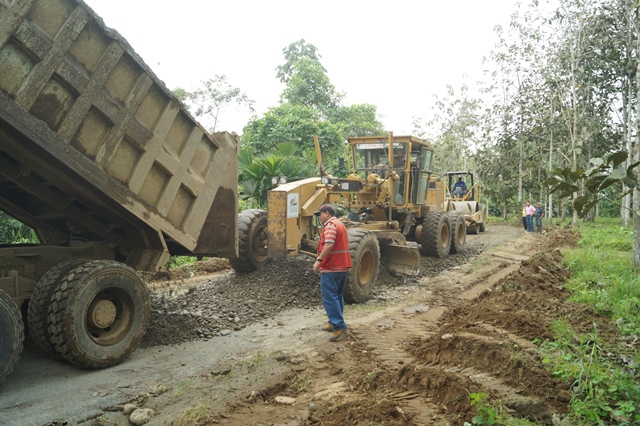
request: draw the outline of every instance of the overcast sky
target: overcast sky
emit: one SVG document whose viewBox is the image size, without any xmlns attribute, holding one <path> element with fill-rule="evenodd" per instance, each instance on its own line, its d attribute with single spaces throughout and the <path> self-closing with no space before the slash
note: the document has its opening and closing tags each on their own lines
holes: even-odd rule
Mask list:
<svg viewBox="0 0 640 426">
<path fill-rule="evenodd" d="M 434 94 L 444 94 L 447 83 L 457 87 L 464 82 L 470 85 L 482 77 L 482 57 L 490 52 L 496 39 L 493 29 L 498 24 L 506 25 L 515 7 L 515 0 L 397 0 L 393 1 L 329 0 L 322 1 L 286 0 L 185 0 L 166 2 L 154 0 L 85 0 L 104 20 L 107 26 L 115 29 L 126 38 L 136 51 L 170 89 L 181 87 L 193 91 L 201 81 L 223 73 L 232 85 L 241 88 L 254 102 L 259 117 L 270 107 L 277 106 L 283 87 L 276 77 L 275 67 L 284 63 L 282 48 L 302 38 L 318 48 L 329 77 L 338 90 L 347 93 L 346 104 L 368 103 L 376 105 L 385 128 L 397 134 L 411 134 L 413 118 L 427 116 Z M 228 112 L 221 118 L 221 129 L 240 133 L 250 117 L 248 113 Z"/>
</svg>

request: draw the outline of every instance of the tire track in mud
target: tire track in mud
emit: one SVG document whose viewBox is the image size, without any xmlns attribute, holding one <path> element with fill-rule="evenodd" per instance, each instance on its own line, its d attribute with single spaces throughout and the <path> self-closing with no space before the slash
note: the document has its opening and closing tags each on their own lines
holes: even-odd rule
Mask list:
<svg viewBox="0 0 640 426">
<path fill-rule="evenodd" d="M 479 267 L 472 278 L 461 279 L 459 271 L 451 271 L 432 279 L 429 287 L 433 293 L 426 300 L 378 314 L 374 313 L 352 327 L 352 336 L 370 351 L 388 373 L 384 380 L 391 385 L 387 387 L 385 397 L 397 403 L 404 414 L 411 418 L 412 424 L 441 424 L 443 411 L 462 414 L 470 412 L 469 394 L 483 392 L 501 401 L 517 415 L 545 424 L 552 424 L 553 414 L 540 397 L 520 395 L 522 388 L 516 384 L 524 379 L 516 374 L 509 383 L 503 378 L 505 365 L 514 364 L 516 370 L 525 368 L 525 357 L 537 357 L 537 348 L 529 340 L 501 327 L 482 322 L 472 323 L 468 330 L 459 330 L 453 333 L 443 333 L 440 326 L 444 316 L 457 307 L 477 303 L 483 294 L 492 292 L 495 286 L 517 273 L 529 256 L 515 253 L 497 252 L 485 256 L 490 259 L 489 266 Z M 449 284 L 456 281 L 460 289 L 452 294 Z M 423 351 L 415 351 L 418 344 L 427 348 Z M 438 289 L 448 287 L 447 291 L 441 293 Z M 448 418 L 454 424 L 461 424 L 452 419 Z M 455 392 L 455 388 L 465 392 Z"/>
</svg>

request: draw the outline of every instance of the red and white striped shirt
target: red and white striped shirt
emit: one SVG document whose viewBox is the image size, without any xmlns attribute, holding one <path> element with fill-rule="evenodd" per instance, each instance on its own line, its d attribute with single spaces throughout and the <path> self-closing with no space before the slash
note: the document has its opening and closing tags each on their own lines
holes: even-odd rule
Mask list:
<svg viewBox="0 0 640 426">
<path fill-rule="evenodd" d="M 333 216 L 325 224 L 320 239 L 318 249 L 318 254 L 322 252 L 324 246 L 328 243 L 333 243 L 333 247 L 331 252 L 326 258 L 322 260 L 319 269 L 324 272 L 344 272 L 349 270 L 352 266 L 347 233 L 345 226 Z"/>
</svg>

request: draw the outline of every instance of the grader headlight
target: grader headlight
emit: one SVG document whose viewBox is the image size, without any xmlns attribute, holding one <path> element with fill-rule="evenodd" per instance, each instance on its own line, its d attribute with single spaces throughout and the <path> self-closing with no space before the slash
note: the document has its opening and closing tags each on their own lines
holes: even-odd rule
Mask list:
<svg viewBox="0 0 640 426">
<path fill-rule="evenodd" d="M 281 184 L 285 184 L 287 183 L 287 179 L 286 176 L 279 176 L 281 177 L 274 176 L 276 177 L 272 177 L 271 182 L 274 185 Z"/>
</svg>

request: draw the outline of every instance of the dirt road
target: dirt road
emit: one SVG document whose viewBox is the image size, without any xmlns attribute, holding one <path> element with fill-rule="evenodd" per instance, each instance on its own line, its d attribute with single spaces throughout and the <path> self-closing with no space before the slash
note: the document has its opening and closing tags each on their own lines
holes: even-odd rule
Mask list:
<svg viewBox="0 0 640 426">
<path fill-rule="evenodd" d="M 345 314 L 351 330 L 346 339 L 332 344 L 318 326 L 325 321 L 315 277 L 308 259 L 296 259 L 246 277 L 228 271 L 205 276 L 188 269 L 178 282 L 155 282 L 153 288 L 166 294 L 154 298 L 153 324 L 143 345 L 126 362 L 106 370 L 85 371 L 49 357 L 35 349 L 28 340 L 19 365 L 0 390 L 0 425 L 80 424 L 89 418 L 96 425 L 128 425 L 128 419 L 120 410 L 127 401 L 155 411 L 150 424 L 306 425 L 357 424 L 355 420 L 385 422 L 389 425 L 436 424 L 462 424 L 474 415 L 469 403 L 471 395 L 485 394 L 506 404 L 514 413 L 550 424 L 552 417 L 564 412 L 569 396 L 563 384 L 557 382 L 542 368 L 532 339 L 550 337 L 551 320 L 558 314 L 588 323 L 592 313 L 565 302 L 568 293 L 561 287 L 567 276 L 556 248 L 573 242 L 571 233 L 559 231 L 541 235 L 525 233 L 518 227 L 491 225 L 484 234 L 468 236 L 468 250 L 444 260 L 424 258 L 421 277 L 381 275 L 373 300 L 363 305 L 348 305 Z M 290 397 L 291 405 L 276 403 L 276 397 Z"/>
</svg>

